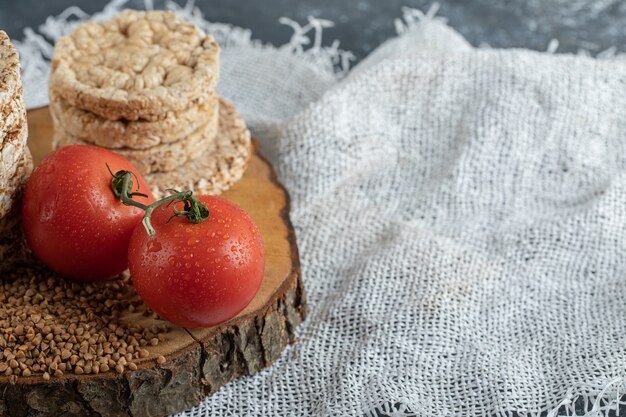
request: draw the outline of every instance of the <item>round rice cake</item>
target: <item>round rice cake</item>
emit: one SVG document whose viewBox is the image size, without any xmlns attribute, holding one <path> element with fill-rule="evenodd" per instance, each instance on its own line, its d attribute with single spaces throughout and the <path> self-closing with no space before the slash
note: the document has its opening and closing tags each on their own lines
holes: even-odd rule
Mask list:
<svg viewBox="0 0 626 417">
<path fill-rule="evenodd" d="M 17 50 L 6 33 L 0 30 L 0 107 L 2 107 L 14 98 L 19 93 L 21 97 L 21 81 L 19 57 Z"/>
<path fill-rule="evenodd" d="M 178 141 L 190 135 L 209 121 L 209 115 L 217 114 L 215 107 L 219 105 L 217 95 L 213 94 L 207 101 L 197 106 L 192 106 L 179 113 L 168 111 L 163 119 L 155 121 L 139 120 L 135 121 L 111 120 L 101 117 L 94 113 L 73 106 L 63 99 L 51 95 L 50 110 L 56 120 L 63 130 L 92 144 L 113 149 L 148 149 L 159 145 Z"/>
<path fill-rule="evenodd" d="M 15 95 L 7 100 L 0 108 L 0 138 L 4 138 L 8 134 L 19 129 L 26 119 L 26 111 L 23 98 L 22 88 L 20 86 L 17 90 Z"/>
<path fill-rule="evenodd" d="M 54 95 L 60 96 L 73 106 L 87 110 L 110 120 L 123 119 L 130 121 L 141 119 L 153 121 L 163 119 L 169 111 L 180 112 L 194 105 L 199 105 L 208 100 L 213 92 L 219 77 L 219 47 L 213 36 L 203 34 L 195 25 L 182 19 L 173 12 L 125 10 L 104 22 L 89 21 L 81 24 L 68 36 L 60 38 L 56 43 L 51 67 L 50 88 Z"/>
<path fill-rule="evenodd" d="M 232 104 L 220 98 L 219 113 L 219 129 L 211 148 L 191 161 L 170 172 L 164 173 L 153 173 L 144 176 L 156 196 L 161 197 L 167 194 L 167 189 L 191 190 L 198 194 L 217 195 L 227 190 L 242 177 L 247 167 L 252 152 L 250 134 L 243 120 Z"/>
<path fill-rule="evenodd" d="M 112 150 L 128 159 L 143 174 L 158 172 L 169 172 L 202 154 L 211 147 L 218 131 L 219 119 L 219 106 L 215 105 L 211 111 L 205 124 L 185 138 L 175 142 L 162 144 L 146 149 L 131 149 L 125 148 Z M 60 123 L 56 119 L 53 137 L 53 148 L 75 144 L 88 145 L 93 145 L 92 140 L 85 139 L 74 136 L 59 127 Z"/>
<path fill-rule="evenodd" d="M 19 200 L 23 189 L 33 169 L 33 161 L 32 156 L 28 148 L 25 148 L 23 154 L 18 163 L 15 173 L 11 178 L 6 187 L 0 189 L 0 234 L 12 222 L 15 217 L 15 210 L 19 211 Z"/>
<path fill-rule="evenodd" d="M 19 56 L 14 46 L 5 32 L 0 31 L 0 190 L 8 188 L 10 179 L 14 176 L 19 162 L 24 152 L 27 138 L 26 111 L 24 105 L 21 82 Z"/>
<path fill-rule="evenodd" d="M 4 137 L 0 137 L 0 190 L 6 190 L 11 188 L 11 182 L 14 178 L 20 161 L 24 155 L 27 147 L 26 143 L 28 136 L 28 128 L 26 120 L 22 120 L 18 126 L 13 130 L 7 133 Z"/>
<path fill-rule="evenodd" d="M 26 148 L 20 160 L 15 174 L 13 178 L 10 190 L 0 190 L 0 272 L 19 264 L 26 264 L 32 260 L 31 254 L 23 234 L 21 224 L 21 211 L 20 206 L 21 194 L 33 168 L 33 161 L 29 150 Z"/>
</svg>

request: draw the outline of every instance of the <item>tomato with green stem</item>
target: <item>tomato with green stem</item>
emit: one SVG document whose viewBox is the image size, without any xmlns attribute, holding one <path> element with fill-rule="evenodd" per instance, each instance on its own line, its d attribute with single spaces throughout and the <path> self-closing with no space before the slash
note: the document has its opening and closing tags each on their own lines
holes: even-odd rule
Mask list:
<svg viewBox="0 0 626 417">
<path fill-rule="evenodd" d="M 247 306 L 259 290 L 263 279 L 265 262 L 263 243 L 258 226 L 242 208 L 223 198 L 212 196 L 193 196 L 190 191 L 177 192 L 148 206 L 138 203 L 125 191 L 130 174 L 121 172 L 120 198 L 127 204 L 144 208 L 146 212 L 143 224 L 136 227 L 130 239 L 128 261 L 132 281 L 142 300 L 164 319 L 185 327 L 208 327 L 225 321 L 233 317 Z"/>
<path fill-rule="evenodd" d="M 101 147 L 80 145 L 74 145 L 61 148 L 49 154 L 33 172 L 25 188 L 22 206 L 22 220 L 26 239 L 35 256 L 56 272 L 79 281 L 93 281 L 113 278 L 126 269 L 129 240 L 135 226 L 141 222 L 144 213 L 141 209 L 123 204 L 115 195 L 111 186 L 111 171 L 137 172 L 135 167 L 125 158 Z M 153 203 L 154 199 L 144 179 L 139 175 L 133 174 L 129 185 L 129 192 L 136 201 L 147 204 Z"/>
</svg>

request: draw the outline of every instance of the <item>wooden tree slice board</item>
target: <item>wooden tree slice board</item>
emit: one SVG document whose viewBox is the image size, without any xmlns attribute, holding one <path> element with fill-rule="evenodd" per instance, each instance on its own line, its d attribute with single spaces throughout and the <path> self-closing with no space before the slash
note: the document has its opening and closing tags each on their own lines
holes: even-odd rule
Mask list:
<svg viewBox="0 0 626 417">
<path fill-rule="evenodd" d="M 260 229 L 264 240 L 266 259 L 265 276 L 259 293 L 243 312 L 229 322 L 207 329 L 187 329 L 175 327 L 165 335 L 165 340 L 157 346 L 149 348 L 150 356 L 136 362 L 138 369 L 120 374 L 111 371 L 94 375 L 80 375 L 68 374 L 45 381 L 40 375 L 18 378 L 14 384 L 5 376 L 0 376 L 0 415 L 13 416 L 123 416 L 127 417 L 164 416 L 190 408 L 231 380 L 243 375 L 250 375 L 273 363 L 288 344 L 295 342 L 295 329 L 306 316 L 306 301 L 300 277 L 300 265 L 294 231 L 289 219 L 289 195 L 277 180 L 275 172 L 269 162 L 260 155 L 257 145 L 244 177 L 230 190 L 223 195 L 241 206 L 254 218 Z M 28 112 L 29 145 L 36 164 L 51 150 L 52 125 L 48 109 L 43 108 Z M 163 322 L 129 311 L 122 320 L 143 325 Z M 160 355 L 165 356 L 166 362 L 159 366 L 155 359 Z"/>
</svg>

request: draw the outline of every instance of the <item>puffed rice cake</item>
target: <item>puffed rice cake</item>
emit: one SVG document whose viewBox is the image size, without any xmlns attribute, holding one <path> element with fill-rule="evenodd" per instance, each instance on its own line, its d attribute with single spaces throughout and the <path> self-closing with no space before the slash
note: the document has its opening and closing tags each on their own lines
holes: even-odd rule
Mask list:
<svg viewBox="0 0 626 417">
<path fill-rule="evenodd" d="M 224 99 L 220 99 L 219 110 L 219 130 L 211 148 L 203 154 L 170 172 L 143 175 L 157 198 L 166 195 L 168 189 L 191 190 L 198 194 L 217 195 L 228 189 L 242 177 L 247 167 L 252 151 L 250 134 L 243 120 L 232 104 Z"/>
<path fill-rule="evenodd" d="M 10 184 L 16 174 L 19 162 L 21 158 L 24 154 L 27 148 L 28 128 L 25 116 L 18 116 L 22 119 L 16 129 L 0 137 L 0 189 L 5 191 L 10 188 Z M 0 203 L 0 218 L 6 213 Z"/>
<path fill-rule="evenodd" d="M 18 206 L 20 199 L 23 186 L 29 177 L 33 167 L 33 161 L 29 149 L 26 147 L 16 167 L 14 174 L 7 182 L 6 187 L 0 187 L 0 235 L 3 229 L 2 225 L 10 219 L 6 219 L 14 214 L 14 207 Z"/>
<path fill-rule="evenodd" d="M 148 149 L 160 145 L 178 141 L 188 136 L 207 123 L 207 116 L 215 112 L 218 101 L 217 95 L 213 94 L 207 101 L 199 105 L 190 107 L 178 113 L 170 111 L 165 113 L 163 120 L 152 121 L 140 120 L 135 121 L 117 120 L 109 120 L 89 111 L 73 106 L 63 99 L 56 97 L 51 92 L 50 99 L 50 111 L 59 126 L 68 133 L 92 144 L 113 149 Z"/>
<path fill-rule="evenodd" d="M 92 21 L 80 24 L 70 35 L 59 39 L 55 47 L 50 79 L 50 89 L 69 104 L 111 120 L 124 119 L 130 121 L 141 119 L 151 121 L 164 119 L 170 111 L 181 112 L 195 105 L 200 105 L 209 99 L 219 78 L 219 46 L 211 35 L 205 35 L 193 24 L 184 20 L 172 12 L 127 10 L 100 24 Z"/>
<path fill-rule="evenodd" d="M 33 168 L 33 159 L 27 147 L 18 164 L 16 172 L 11 183 L 12 187 L 11 192 L 3 195 L 8 195 L 8 199 L 4 199 L 1 189 L 0 192 L 0 200 L 2 200 L 4 207 L 8 207 L 8 212 L 2 217 L 0 217 L 0 271 L 4 271 L 15 265 L 21 265 L 34 262 L 23 234 L 21 223 L 21 207 L 19 203 L 22 192 Z"/>
<path fill-rule="evenodd" d="M 15 48 L 5 32 L 0 31 L 0 189 L 7 189 L 9 182 L 16 172 L 18 164 L 26 146 L 27 136 L 26 114 L 24 104 L 21 83 L 19 57 Z M 0 207 L 0 218 L 4 215 Z"/>
<path fill-rule="evenodd" d="M 219 123 L 219 108 L 217 101 L 205 118 L 205 124 L 184 138 L 174 142 L 160 144 L 147 149 L 131 149 L 125 148 L 112 150 L 128 159 L 143 175 L 155 172 L 169 172 L 197 157 L 210 149 L 217 134 Z M 53 148 L 75 144 L 90 145 L 90 141 L 72 135 L 64 130 L 56 120 L 53 137 Z"/>
<path fill-rule="evenodd" d="M 3 107 L 19 93 L 20 97 L 22 93 L 19 56 L 17 52 L 6 32 L 0 30 L 0 107 Z"/>
<path fill-rule="evenodd" d="M 20 199 L 23 188 L 33 168 L 32 156 L 26 146 L 28 135 L 28 129 L 21 82 L 19 56 L 14 46 L 5 32 L 0 31 L 0 270 L 5 270 L 17 262 L 21 262 L 27 259 L 28 250 L 22 233 L 20 217 Z"/>
</svg>

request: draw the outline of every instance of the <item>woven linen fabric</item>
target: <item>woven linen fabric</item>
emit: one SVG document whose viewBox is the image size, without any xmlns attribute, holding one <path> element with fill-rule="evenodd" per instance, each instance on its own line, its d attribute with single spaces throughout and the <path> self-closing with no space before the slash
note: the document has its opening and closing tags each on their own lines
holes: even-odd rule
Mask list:
<svg viewBox="0 0 626 417">
<path fill-rule="evenodd" d="M 219 39 L 224 46 L 221 93 L 236 103 L 272 158 L 292 198 L 292 219 L 296 228 L 310 313 L 298 331 L 298 343 L 288 348 L 274 366 L 254 376 L 235 381 L 181 416 L 429 416 L 602 415 L 619 407 L 626 388 L 626 162 L 626 64 L 617 60 L 598 61 L 587 57 L 555 55 L 519 50 L 476 50 L 440 20 L 409 10 L 397 24 L 403 35 L 387 43 L 340 80 L 323 63 L 340 53 L 316 47 L 310 53 L 297 49 L 297 42 L 278 49 L 253 43 L 241 29 L 207 26 L 224 31 Z M 199 13 L 170 4 L 173 8 L 202 24 Z"/>
</svg>

